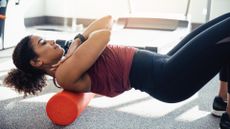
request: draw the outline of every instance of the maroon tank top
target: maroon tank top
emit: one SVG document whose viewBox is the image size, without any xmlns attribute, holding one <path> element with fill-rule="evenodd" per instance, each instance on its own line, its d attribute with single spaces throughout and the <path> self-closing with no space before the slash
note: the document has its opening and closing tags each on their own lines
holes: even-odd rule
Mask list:
<svg viewBox="0 0 230 129">
<path fill-rule="evenodd" d="M 134 54 L 135 53 L 137 49 L 135 48 L 123 46 L 112 45 L 108 45 L 102 53 L 94 64 L 88 71 L 87 73 L 89 74 L 91 81 L 91 92 L 111 97 L 118 95 L 122 93 L 127 90 L 131 89 L 129 78 L 129 74 Z"/>
</svg>

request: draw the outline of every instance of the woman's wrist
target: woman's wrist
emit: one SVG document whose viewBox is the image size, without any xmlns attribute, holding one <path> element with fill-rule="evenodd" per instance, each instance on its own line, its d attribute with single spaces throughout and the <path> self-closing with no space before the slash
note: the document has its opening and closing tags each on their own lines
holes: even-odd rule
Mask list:
<svg viewBox="0 0 230 129">
<path fill-rule="evenodd" d="M 79 34 L 74 37 L 74 40 L 79 39 L 80 42 L 82 43 L 86 41 L 87 39 L 84 35 L 79 33 Z"/>
<path fill-rule="evenodd" d="M 73 40 L 67 52 L 66 56 L 72 55 L 72 54 L 81 44 L 80 40 L 78 38 L 74 40 Z"/>
<path fill-rule="evenodd" d="M 86 38 L 84 39 L 88 39 L 89 35 L 87 32 L 83 32 L 82 35 Z"/>
<path fill-rule="evenodd" d="M 81 42 L 79 38 L 76 38 L 73 42 L 75 47 L 76 47 L 80 46 Z"/>
</svg>

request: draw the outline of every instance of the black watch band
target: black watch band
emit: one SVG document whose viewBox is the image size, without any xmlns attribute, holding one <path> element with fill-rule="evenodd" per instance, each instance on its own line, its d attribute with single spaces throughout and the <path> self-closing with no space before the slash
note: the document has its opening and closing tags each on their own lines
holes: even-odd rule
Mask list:
<svg viewBox="0 0 230 129">
<path fill-rule="evenodd" d="M 79 38 L 81 43 L 82 43 L 86 41 L 86 39 L 83 35 L 79 33 L 79 34 L 74 37 L 74 40 L 78 38 Z"/>
</svg>

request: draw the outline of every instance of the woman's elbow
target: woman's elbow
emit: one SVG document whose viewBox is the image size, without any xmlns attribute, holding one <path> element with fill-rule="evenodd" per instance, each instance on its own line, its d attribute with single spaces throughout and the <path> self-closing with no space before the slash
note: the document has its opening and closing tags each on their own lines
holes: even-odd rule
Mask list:
<svg viewBox="0 0 230 129">
<path fill-rule="evenodd" d="M 97 37 L 104 40 L 110 40 L 111 32 L 111 30 L 107 29 L 101 29 L 103 30 L 98 30 L 100 31 L 96 32 L 96 37 Z"/>
<path fill-rule="evenodd" d="M 110 40 L 111 35 L 111 31 L 106 29 L 106 31 L 105 29 L 103 36 L 104 34 L 103 38 L 104 37 L 106 42 L 109 42 Z"/>
<path fill-rule="evenodd" d="M 106 22 L 107 20 L 106 29 L 107 29 L 111 30 L 113 25 L 113 17 L 111 15 L 107 15 L 106 17 L 105 15 Z"/>
<path fill-rule="evenodd" d="M 113 19 L 112 15 L 108 15 L 104 16 L 104 20 L 105 19 L 108 21 L 112 21 Z"/>
<path fill-rule="evenodd" d="M 103 29 L 95 31 L 90 35 L 89 39 L 93 40 L 91 41 L 101 42 L 105 42 L 106 43 L 110 41 L 111 31 L 108 29 Z"/>
<path fill-rule="evenodd" d="M 94 37 L 97 39 L 98 39 L 99 42 L 107 44 L 110 40 L 111 32 L 109 29 L 104 29 L 100 31 L 99 30 L 98 36 Z"/>
</svg>

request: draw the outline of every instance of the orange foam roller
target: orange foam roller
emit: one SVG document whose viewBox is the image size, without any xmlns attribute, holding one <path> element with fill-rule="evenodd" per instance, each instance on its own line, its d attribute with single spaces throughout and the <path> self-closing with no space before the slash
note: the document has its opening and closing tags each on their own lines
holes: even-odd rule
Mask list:
<svg viewBox="0 0 230 129">
<path fill-rule="evenodd" d="M 90 101 L 95 95 L 94 93 L 79 93 L 67 91 L 63 90 L 63 91 L 56 94 L 52 97 L 51 97 L 46 106 L 46 111 L 47 115 L 53 123 L 60 125 L 68 125 L 72 123 L 81 113 L 87 106 Z"/>
</svg>

